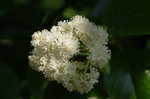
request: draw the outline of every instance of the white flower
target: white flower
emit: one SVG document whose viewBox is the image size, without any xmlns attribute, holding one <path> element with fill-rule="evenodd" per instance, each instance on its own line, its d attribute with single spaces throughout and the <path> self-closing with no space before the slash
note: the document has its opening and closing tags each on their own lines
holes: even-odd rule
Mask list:
<svg viewBox="0 0 150 99">
<path fill-rule="evenodd" d="M 93 67 L 88 66 L 85 64 L 77 62 L 75 62 L 67 68 L 66 69 L 64 77 L 63 85 L 69 90 L 71 91 L 75 90 L 81 93 L 86 93 L 90 91 L 93 87 L 94 84 L 98 82 L 99 73 L 98 70 Z"/>
<path fill-rule="evenodd" d="M 51 30 L 50 31 L 46 30 L 44 30 L 36 32 L 32 35 L 32 39 L 31 43 L 33 47 L 32 53 L 29 57 L 30 64 L 33 69 L 37 71 L 42 72 L 47 79 L 51 80 L 55 80 L 59 83 L 60 83 L 66 88 L 70 91 L 77 91 L 81 93 L 86 93 L 88 92 L 93 88 L 94 84 L 98 82 L 99 72 L 100 69 L 105 67 L 108 62 L 110 58 L 110 51 L 107 46 L 108 40 L 108 34 L 106 30 L 102 27 L 98 27 L 92 23 L 87 19 L 85 17 L 79 16 L 75 16 L 69 21 L 60 21 L 57 26 L 53 26 Z M 85 56 L 82 60 L 82 62 L 80 56 Z"/>
</svg>

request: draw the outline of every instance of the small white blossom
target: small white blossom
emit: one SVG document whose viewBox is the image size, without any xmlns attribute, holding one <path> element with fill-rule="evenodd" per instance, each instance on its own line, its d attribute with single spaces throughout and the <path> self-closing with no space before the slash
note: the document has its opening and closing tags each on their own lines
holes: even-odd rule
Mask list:
<svg viewBox="0 0 150 99">
<path fill-rule="evenodd" d="M 75 16 L 69 21 L 60 21 L 57 26 L 53 26 L 51 30 L 50 31 L 46 30 L 44 30 L 36 32 L 32 35 L 32 39 L 31 43 L 33 47 L 32 53 L 29 57 L 30 64 L 33 69 L 37 71 L 42 72 L 47 79 L 51 80 L 55 80 L 59 83 L 60 83 L 66 88 L 70 91 L 77 91 L 81 93 L 87 93 L 93 88 L 94 84 L 98 82 L 99 72 L 100 69 L 105 67 L 108 62 L 110 58 L 110 51 L 107 46 L 108 40 L 108 34 L 106 30 L 102 27 L 98 27 L 94 24 L 84 17 L 80 16 Z M 78 60 L 74 57 L 82 56 L 83 54 L 87 54 L 86 59 L 83 59 L 83 61 Z M 82 49 L 81 46 L 85 46 Z"/>
</svg>

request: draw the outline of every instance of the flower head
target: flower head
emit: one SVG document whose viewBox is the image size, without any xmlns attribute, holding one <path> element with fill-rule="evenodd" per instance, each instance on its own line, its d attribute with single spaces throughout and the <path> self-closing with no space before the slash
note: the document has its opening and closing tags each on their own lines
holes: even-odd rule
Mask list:
<svg viewBox="0 0 150 99">
<path fill-rule="evenodd" d="M 90 91 L 93 87 L 94 84 L 98 82 L 98 78 L 100 74 L 99 71 L 100 69 L 105 67 L 108 62 L 110 58 L 110 51 L 107 46 L 108 40 L 108 34 L 106 30 L 102 27 L 99 27 L 92 23 L 86 18 L 81 16 L 75 16 L 69 21 L 60 21 L 57 26 L 53 26 L 51 30 L 50 31 L 46 30 L 44 30 L 36 32 L 32 35 L 32 39 L 31 43 L 33 47 L 32 53 L 29 57 L 30 64 L 33 69 L 37 71 L 42 72 L 46 78 L 50 80 L 54 80 L 61 84 L 70 91 L 77 91 L 81 93 L 86 93 Z"/>
</svg>

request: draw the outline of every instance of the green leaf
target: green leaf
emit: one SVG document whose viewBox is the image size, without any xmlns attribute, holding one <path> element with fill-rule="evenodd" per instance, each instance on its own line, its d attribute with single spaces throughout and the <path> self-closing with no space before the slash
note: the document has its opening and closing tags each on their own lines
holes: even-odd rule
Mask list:
<svg viewBox="0 0 150 99">
<path fill-rule="evenodd" d="M 135 82 L 136 84 L 136 90 L 138 98 L 139 99 L 150 99 L 150 70 L 146 70 L 146 71 L 142 73 L 137 75 L 136 78 Z"/>
<path fill-rule="evenodd" d="M 104 87 L 106 88 L 107 92 L 111 99 L 136 99 L 136 96 L 133 81 L 132 83 L 132 78 L 128 68 L 130 65 L 128 62 L 128 57 L 127 57 L 124 49 L 117 50 L 120 48 L 116 47 L 118 48 L 113 48 L 112 51 L 112 57 L 110 62 L 111 70 L 109 74 L 104 74 L 104 78 L 103 76 L 104 82 Z M 124 54 L 123 52 L 124 50 Z"/>
<path fill-rule="evenodd" d="M 134 87 L 132 81 L 131 75 L 129 73 L 122 70 L 115 70 L 117 71 L 112 71 L 111 74 L 105 75 L 104 78 L 104 82 L 107 89 L 109 96 L 110 94 L 111 99 L 136 99 L 136 97 Z"/>
<path fill-rule="evenodd" d="M 14 71 L 9 67 L 8 66 L 8 65 L 1 63 L 0 62 L 1 67 L 0 65 L 0 79 L 1 77 L 0 86 L 0 98 L 3 99 L 19 99 L 19 85 L 17 77 Z"/>
<path fill-rule="evenodd" d="M 78 12 L 74 9 L 70 7 L 68 8 L 66 8 L 63 13 L 63 16 L 66 18 L 70 18 L 76 15 L 77 13 Z"/>
</svg>

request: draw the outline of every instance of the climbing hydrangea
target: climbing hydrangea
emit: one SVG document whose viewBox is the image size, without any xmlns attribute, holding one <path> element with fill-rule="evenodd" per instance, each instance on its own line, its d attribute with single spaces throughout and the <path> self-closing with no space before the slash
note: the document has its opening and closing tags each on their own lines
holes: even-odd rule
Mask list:
<svg viewBox="0 0 150 99">
<path fill-rule="evenodd" d="M 57 26 L 53 26 L 50 31 L 48 30 L 44 30 L 36 32 L 32 35 L 32 39 L 31 43 L 33 47 L 33 49 L 30 56 L 29 57 L 29 62 L 31 67 L 35 70 L 40 72 L 44 74 L 45 77 L 49 80 L 54 80 L 61 84 L 70 91 L 77 91 L 81 93 L 87 93 L 93 88 L 94 84 L 98 82 L 98 78 L 100 74 L 99 72 L 101 68 L 105 68 L 105 67 L 108 62 L 110 58 L 110 51 L 107 46 L 108 40 L 108 34 L 106 30 L 102 27 L 99 27 L 92 23 L 86 18 L 81 16 L 75 16 L 70 20 L 60 21 Z"/>
</svg>

